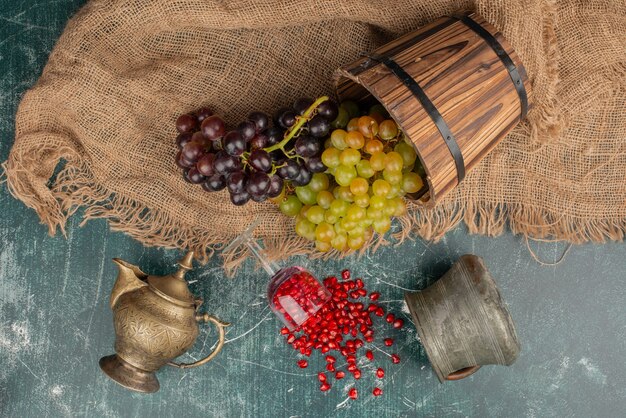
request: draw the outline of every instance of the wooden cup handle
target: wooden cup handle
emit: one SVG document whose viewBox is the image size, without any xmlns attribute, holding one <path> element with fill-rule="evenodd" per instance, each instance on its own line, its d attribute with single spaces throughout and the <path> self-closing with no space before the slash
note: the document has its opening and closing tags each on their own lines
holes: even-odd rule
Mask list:
<svg viewBox="0 0 626 418">
<path fill-rule="evenodd" d="M 476 365 L 478 366 L 472 366 L 461 369 L 449 374 L 445 379 L 451 381 L 460 380 L 469 376 L 473 374 L 480 369 L 481 366 Z"/>
</svg>

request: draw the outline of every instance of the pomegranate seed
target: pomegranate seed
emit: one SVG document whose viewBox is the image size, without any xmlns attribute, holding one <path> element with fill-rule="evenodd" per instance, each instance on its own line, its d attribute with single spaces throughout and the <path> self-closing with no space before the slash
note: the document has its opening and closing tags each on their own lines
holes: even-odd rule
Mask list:
<svg viewBox="0 0 626 418">
<path fill-rule="evenodd" d="M 320 387 L 320 390 L 324 392 L 324 391 L 328 391 L 331 387 L 331 385 L 327 382 L 323 382 Z"/>
<path fill-rule="evenodd" d="M 367 360 L 373 361 L 374 357 L 373 352 L 370 350 L 368 350 L 365 355 L 369 359 Z"/>
<path fill-rule="evenodd" d="M 357 369 L 353 373 L 354 378 L 358 380 L 359 379 L 361 378 L 361 371 Z"/>
<path fill-rule="evenodd" d="M 349 390 L 348 395 L 350 398 L 354 400 L 358 398 L 358 394 L 357 389 L 353 387 Z"/>
<path fill-rule="evenodd" d="M 287 327 L 283 327 L 282 329 L 281 327 L 280 333 L 283 335 L 289 334 L 289 329 Z"/>
<path fill-rule="evenodd" d="M 346 361 L 349 363 L 355 363 L 356 361 L 356 356 L 352 355 L 348 355 L 346 358 Z"/>
<path fill-rule="evenodd" d="M 336 361 L 335 357 L 331 356 L 332 355 L 327 355 L 326 358 L 326 362 L 329 363 L 335 363 Z"/>
<path fill-rule="evenodd" d="M 335 374 L 335 378 L 338 380 L 339 380 L 345 377 L 345 372 L 341 371 L 337 371 Z"/>
<path fill-rule="evenodd" d="M 374 388 L 373 392 L 372 392 L 374 396 L 378 396 L 382 395 L 383 391 L 379 388 L 377 387 L 375 388 Z"/>
<path fill-rule="evenodd" d="M 287 343 L 291 344 L 295 341 L 296 337 L 292 334 L 287 338 Z"/>
<path fill-rule="evenodd" d="M 386 317 L 386 321 L 387 323 L 391 323 L 395 321 L 395 316 L 391 313 L 389 313 Z"/>
<path fill-rule="evenodd" d="M 373 312 L 377 310 L 378 308 L 378 306 L 374 304 L 370 304 L 367 309 L 368 312 Z"/>
<path fill-rule="evenodd" d="M 308 366 L 308 362 L 306 360 L 302 359 L 303 360 L 299 360 L 297 363 L 300 368 L 306 368 Z"/>
<path fill-rule="evenodd" d="M 355 280 L 356 286 L 356 287 L 360 289 L 364 287 L 364 283 L 363 283 L 362 279 L 358 278 Z"/>
<path fill-rule="evenodd" d="M 321 382 L 325 382 L 327 379 L 326 375 L 324 374 L 326 373 L 320 372 L 318 374 L 318 380 Z M 380 368 L 379 370 L 381 370 Z"/>
<path fill-rule="evenodd" d="M 400 329 L 404 325 L 404 321 L 402 319 L 398 319 L 393 322 L 393 327 L 397 329 Z"/>
<path fill-rule="evenodd" d="M 355 363 L 351 363 L 347 366 L 347 370 L 350 372 L 353 372 L 357 370 L 357 367 Z"/>
<path fill-rule="evenodd" d="M 398 364 L 400 361 L 400 357 L 396 354 L 392 354 L 391 358 L 393 363 L 396 364 Z"/>
<path fill-rule="evenodd" d="M 335 372 L 335 368 L 333 364 L 334 363 L 329 363 L 326 365 L 326 369 L 330 372 Z"/>
<path fill-rule="evenodd" d="M 380 368 L 379 367 L 376 371 L 376 376 L 379 378 L 383 378 L 385 374 L 384 369 Z"/>
<path fill-rule="evenodd" d="M 369 298 L 373 301 L 379 300 L 380 294 L 379 292 L 372 292 L 371 294 L 370 292 Z"/>
<path fill-rule="evenodd" d="M 375 312 L 375 315 L 380 317 L 384 316 L 384 311 L 382 307 L 378 307 Z"/>
<path fill-rule="evenodd" d="M 347 269 L 346 269 L 341 272 L 341 275 L 344 280 L 348 280 L 350 277 L 350 271 Z"/>
<path fill-rule="evenodd" d="M 391 338 L 387 338 L 383 340 L 385 341 L 384 342 L 385 346 L 391 346 L 393 343 L 393 339 Z"/>
</svg>

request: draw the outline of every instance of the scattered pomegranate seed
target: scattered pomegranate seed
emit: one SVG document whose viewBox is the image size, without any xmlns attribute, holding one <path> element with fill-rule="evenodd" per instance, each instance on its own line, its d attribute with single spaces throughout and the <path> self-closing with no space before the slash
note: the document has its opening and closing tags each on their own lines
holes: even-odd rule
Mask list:
<svg viewBox="0 0 626 418">
<path fill-rule="evenodd" d="M 280 333 L 283 335 L 289 334 L 289 329 L 287 327 L 283 327 L 282 329 L 281 327 Z"/>
<path fill-rule="evenodd" d="M 319 372 L 318 375 L 318 380 L 321 382 L 325 382 L 327 379 L 326 374 L 322 372 Z"/>
<path fill-rule="evenodd" d="M 297 363 L 300 368 L 306 368 L 308 366 L 308 362 L 306 360 L 302 359 L 303 360 L 299 360 Z"/>
<path fill-rule="evenodd" d="M 391 313 L 389 313 L 386 317 L 386 322 L 389 323 L 393 323 L 395 320 L 395 316 Z"/>
<path fill-rule="evenodd" d="M 361 378 L 361 371 L 357 369 L 353 373 L 353 377 L 358 380 L 359 379 Z"/>
<path fill-rule="evenodd" d="M 400 357 L 396 354 L 392 354 L 391 358 L 393 363 L 396 364 L 398 364 L 400 361 Z"/>
<path fill-rule="evenodd" d="M 358 278 L 355 280 L 356 286 L 357 288 L 362 289 L 364 287 L 364 283 L 363 283 L 362 279 Z"/>
<path fill-rule="evenodd" d="M 365 355 L 369 359 L 367 360 L 373 361 L 374 357 L 373 352 L 370 350 L 368 350 Z"/>
<path fill-rule="evenodd" d="M 404 321 L 402 319 L 398 319 L 393 322 L 393 327 L 397 329 L 400 329 L 404 325 Z"/>
<path fill-rule="evenodd" d="M 291 334 L 287 339 L 287 343 L 292 344 L 295 340 L 296 339 L 295 335 Z"/>
<path fill-rule="evenodd" d="M 358 398 L 358 394 L 357 389 L 353 387 L 349 390 L 348 395 L 350 398 L 354 400 Z"/>
<path fill-rule="evenodd" d="M 384 309 L 382 307 L 378 307 L 375 312 L 375 315 L 380 317 L 384 316 Z"/>
<path fill-rule="evenodd" d="M 335 374 L 335 378 L 338 380 L 339 380 L 345 377 L 345 372 L 341 371 L 337 371 Z"/>
<path fill-rule="evenodd" d="M 378 396 L 382 395 L 383 391 L 379 388 L 377 387 L 375 388 L 374 388 L 373 392 L 372 392 L 374 396 Z"/>
<path fill-rule="evenodd" d="M 350 277 L 350 271 L 347 269 L 346 269 L 341 272 L 342 277 L 344 280 L 348 280 Z"/>
<path fill-rule="evenodd" d="M 323 391 L 328 391 L 331 387 L 331 385 L 327 382 L 323 382 L 320 387 L 320 390 Z"/>
<path fill-rule="evenodd" d="M 335 372 L 335 368 L 333 364 L 334 363 L 329 363 L 326 365 L 326 369 L 330 372 Z"/>
<path fill-rule="evenodd" d="M 335 357 L 331 356 L 332 355 L 327 355 L 326 358 L 326 362 L 329 363 L 335 363 L 336 361 Z"/>
<path fill-rule="evenodd" d="M 380 294 L 379 292 L 372 292 L 371 294 L 370 292 L 369 298 L 373 301 L 379 300 Z"/>
<path fill-rule="evenodd" d="M 379 367 L 376 371 L 376 376 L 379 378 L 383 378 L 385 374 L 384 369 L 380 368 Z"/>
<path fill-rule="evenodd" d="M 384 339 L 384 342 L 385 346 L 389 346 L 393 345 L 393 339 L 391 338 L 388 338 Z"/>
</svg>

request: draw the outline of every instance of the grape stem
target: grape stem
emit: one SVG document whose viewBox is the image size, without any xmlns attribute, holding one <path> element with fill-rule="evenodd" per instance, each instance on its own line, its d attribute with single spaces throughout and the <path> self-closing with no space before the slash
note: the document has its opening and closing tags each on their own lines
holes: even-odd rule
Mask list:
<svg viewBox="0 0 626 418">
<path fill-rule="evenodd" d="M 278 149 L 284 150 L 284 146 L 297 134 L 304 125 L 313 115 L 318 106 L 325 101 L 329 100 L 329 96 L 321 96 L 310 106 L 307 109 L 302 116 L 298 117 L 295 124 L 287 131 L 282 141 L 269 147 L 264 149 L 265 151 L 269 153 Z"/>
</svg>

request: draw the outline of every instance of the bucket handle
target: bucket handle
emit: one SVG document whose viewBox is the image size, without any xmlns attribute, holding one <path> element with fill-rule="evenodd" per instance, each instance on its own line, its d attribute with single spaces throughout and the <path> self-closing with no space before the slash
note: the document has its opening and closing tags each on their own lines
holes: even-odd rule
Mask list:
<svg viewBox="0 0 626 418">
<path fill-rule="evenodd" d="M 463 379 L 473 374 L 480 369 L 481 365 L 475 365 L 477 366 L 472 366 L 460 369 L 456 371 L 449 374 L 445 379 L 447 380 L 454 381 Z"/>
</svg>

